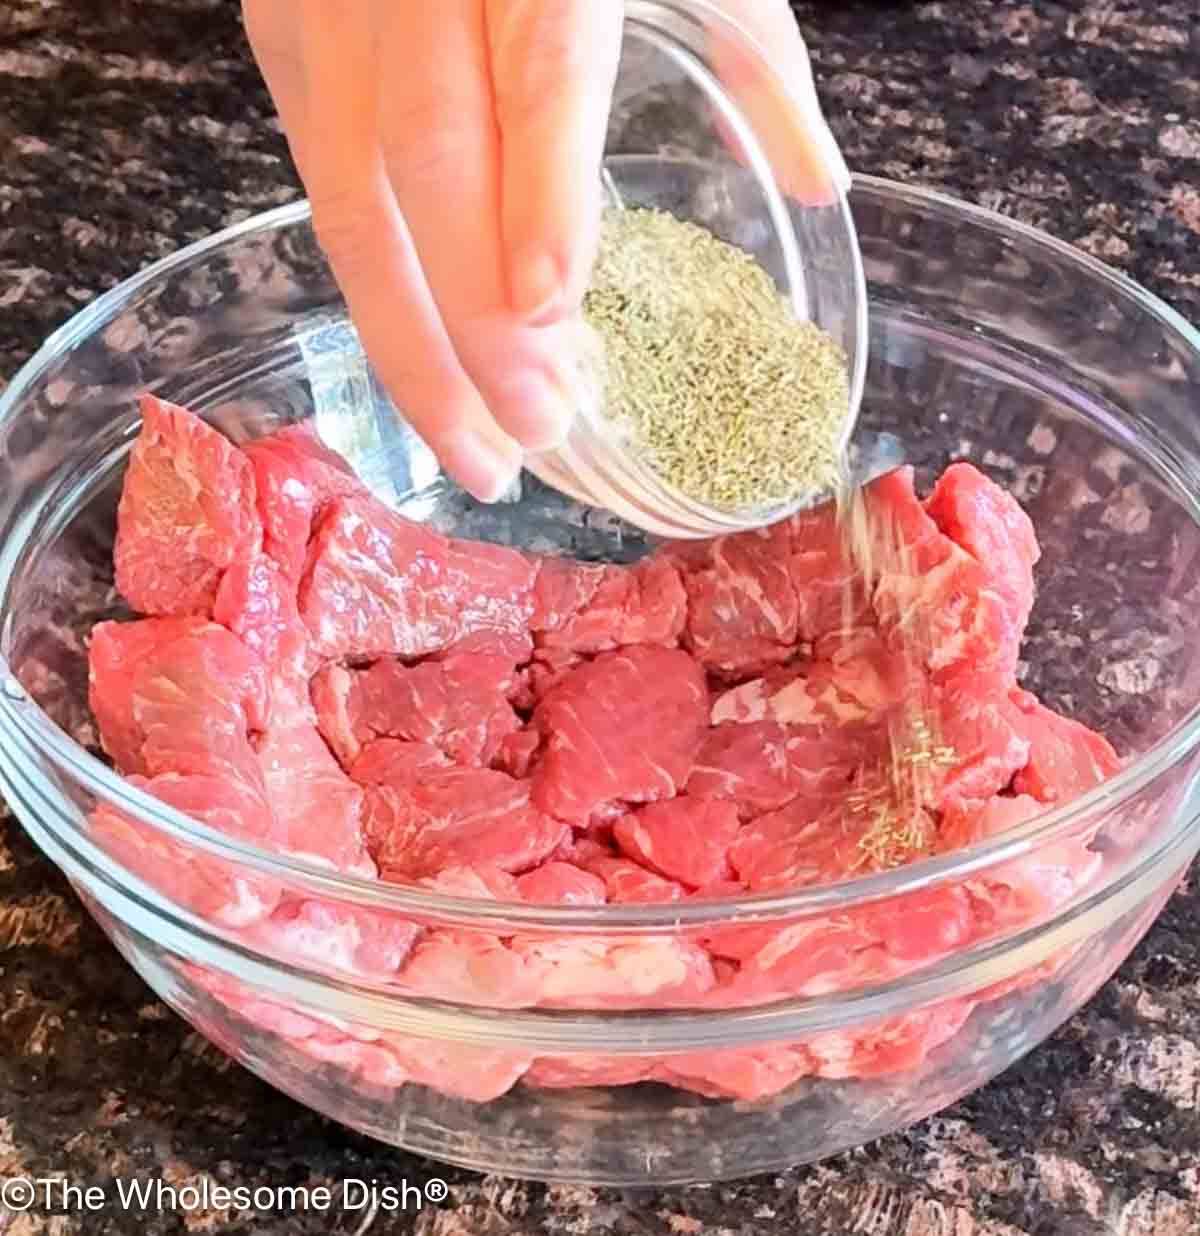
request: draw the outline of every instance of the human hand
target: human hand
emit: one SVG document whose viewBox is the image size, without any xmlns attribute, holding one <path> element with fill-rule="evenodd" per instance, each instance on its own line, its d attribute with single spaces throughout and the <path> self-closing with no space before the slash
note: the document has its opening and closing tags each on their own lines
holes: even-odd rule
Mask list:
<svg viewBox="0 0 1200 1236">
<path fill-rule="evenodd" d="M 266 0 L 243 0 L 247 32 L 279 114 L 312 207 L 314 224 L 367 352 L 389 393 L 452 476 L 479 498 L 492 501 L 509 487 L 526 451 L 557 446 L 569 429 L 576 402 L 571 375 L 572 329 L 595 259 L 601 201 L 598 178 L 621 43 L 624 5 L 618 0 Z M 802 134 L 768 126 L 763 139 L 793 172 L 785 188 L 803 200 L 824 201 L 846 172 L 820 115 L 806 53 L 785 0 L 718 0 L 758 43 L 801 103 L 805 120 Z M 743 106 L 755 128 L 780 113 L 732 47 L 717 40 L 713 50 L 722 72 L 745 83 Z"/>
</svg>

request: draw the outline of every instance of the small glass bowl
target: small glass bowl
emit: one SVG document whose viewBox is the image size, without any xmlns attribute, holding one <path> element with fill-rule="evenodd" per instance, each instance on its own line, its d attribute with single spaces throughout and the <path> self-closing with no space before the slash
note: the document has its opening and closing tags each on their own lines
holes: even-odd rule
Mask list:
<svg viewBox="0 0 1200 1236">
<path fill-rule="evenodd" d="M 801 205 L 788 198 L 787 144 L 764 138 L 764 133 L 803 133 L 806 119 L 799 104 L 748 36 L 710 4 L 694 0 L 630 0 L 626 7 L 624 44 L 606 150 L 604 185 L 609 208 L 653 208 L 698 225 L 752 255 L 773 278 L 798 319 L 810 321 L 834 338 L 848 359 L 849 397 L 841 448 L 848 446 L 861 398 L 866 361 L 866 295 L 861 259 L 849 206 L 831 173 L 825 204 Z M 791 503 L 735 512 L 722 511 L 695 500 L 668 484 L 623 444 L 597 402 L 584 397 L 569 439 L 557 450 L 531 455 L 526 467 L 540 479 L 576 499 L 611 512 L 650 533 L 673 538 L 705 537 L 771 523 L 827 495 L 800 495 Z M 679 167 L 679 174 L 663 176 L 664 159 Z"/>
</svg>

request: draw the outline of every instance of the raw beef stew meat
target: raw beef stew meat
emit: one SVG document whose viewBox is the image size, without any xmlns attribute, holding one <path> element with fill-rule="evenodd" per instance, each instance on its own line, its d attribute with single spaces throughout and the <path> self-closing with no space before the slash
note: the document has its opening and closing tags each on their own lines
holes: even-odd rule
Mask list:
<svg viewBox="0 0 1200 1236">
<path fill-rule="evenodd" d="M 140 619 L 96 626 L 90 644 L 90 700 L 106 752 L 128 781 L 212 830 L 333 871 L 454 897 L 579 908 L 719 898 L 824 884 L 976 843 L 1089 790 L 1119 767 L 1105 739 L 1044 706 L 1015 680 L 1020 642 L 1032 607 L 1038 547 L 1030 521 L 1010 496 L 966 462 L 949 467 L 923 502 L 904 468 L 875 481 L 864 494 L 856 553 L 832 505 L 752 533 L 664 548 L 634 566 L 594 566 L 451 539 L 381 506 L 306 426 L 292 426 L 240 449 L 188 411 L 147 396 L 118 511 L 116 583 Z M 105 805 L 92 816 L 93 834 L 142 881 L 272 956 L 423 996 L 495 1007 L 731 1008 L 890 980 L 979 940 L 1052 912 L 1093 878 L 1100 860 L 1084 838 L 1036 852 L 960 887 L 791 925 L 730 924 L 707 936 L 501 935 L 420 923 L 291 891 L 256 869 L 240 870 Z M 879 1033 L 840 1033 L 798 1044 L 660 1058 L 536 1057 L 421 1044 L 307 1016 L 193 967 L 214 999 L 318 1061 L 380 1085 L 423 1084 L 482 1100 L 518 1083 L 559 1087 L 658 1081 L 707 1095 L 759 1100 L 809 1076 L 864 1077 L 912 1066 L 964 1024 L 971 999 L 895 1020 Z M 916 802 L 893 802 L 894 733 L 915 700 L 940 744 Z M 907 822 L 900 852 L 877 832 L 896 818 Z"/>
</svg>

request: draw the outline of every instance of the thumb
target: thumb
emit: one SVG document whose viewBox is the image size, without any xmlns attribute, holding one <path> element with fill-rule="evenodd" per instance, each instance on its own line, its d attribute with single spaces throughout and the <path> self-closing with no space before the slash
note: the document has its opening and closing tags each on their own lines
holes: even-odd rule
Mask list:
<svg viewBox="0 0 1200 1236">
<path fill-rule="evenodd" d="M 761 142 L 784 192 L 809 205 L 827 205 L 850 188 L 850 172 L 821 111 L 807 49 L 785 0 L 718 0 L 717 8 L 737 27 L 737 35 L 715 22 L 710 27 L 710 44 L 715 67 Z"/>
</svg>

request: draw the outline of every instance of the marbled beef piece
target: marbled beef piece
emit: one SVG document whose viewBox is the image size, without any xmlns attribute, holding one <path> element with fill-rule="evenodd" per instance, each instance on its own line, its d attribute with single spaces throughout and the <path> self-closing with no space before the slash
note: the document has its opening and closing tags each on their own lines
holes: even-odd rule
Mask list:
<svg viewBox="0 0 1200 1236">
<path fill-rule="evenodd" d="M 1017 794 L 1026 794 L 1048 806 L 1061 805 L 1092 789 L 1119 771 L 1122 762 L 1106 739 L 1078 722 L 1062 716 L 1045 707 L 1031 693 L 1017 689 L 1011 693 L 1013 727 L 1029 745 L 1029 758 L 1013 782 Z"/>
<path fill-rule="evenodd" d="M 603 654 L 567 673 L 539 704 L 533 719 L 543 739 L 543 749 L 533 773 L 534 800 L 543 810 L 561 819 L 581 824 L 606 804 L 647 802 L 671 797 L 682 788 L 691 771 L 707 723 L 707 693 L 702 671 L 687 653 L 646 645 Z"/>
<path fill-rule="evenodd" d="M 912 469 L 901 469 L 876 481 L 867 489 L 866 504 L 873 568 L 872 600 L 881 630 L 893 651 L 906 651 L 933 680 L 943 682 L 964 671 L 993 671 L 1014 681 L 1020 646 L 1033 596 L 1032 560 L 1023 525 L 1000 500 L 980 497 L 999 489 L 965 464 L 939 488 L 933 508 L 966 544 L 988 555 L 983 561 L 945 534 L 914 493 Z M 1004 516 L 990 532 L 981 528 L 978 521 L 988 519 L 989 505 L 1003 508 Z M 959 500 L 959 491 L 971 491 Z"/>
<path fill-rule="evenodd" d="M 847 725 L 831 731 L 817 726 L 785 725 L 771 720 L 742 723 L 731 722 L 712 727 L 707 732 L 686 787 L 689 796 L 723 800 L 733 803 L 742 817 L 748 818 L 782 807 L 795 798 L 845 794 L 855 771 L 882 751 L 883 733 L 877 726 Z"/>
<path fill-rule="evenodd" d="M 1033 571 L 1041 553 L 1031 521 L 1014 497 L 966 462 L 949 465 L 939 478 L 924 505 L 927 512 L 944 535 L 956 543 L 986 569 L 991 585 L 1007 602 L 1015 626 L 1023 632 L 1033 607 L 1034 591 Z"/>
<path fill-rule="evenodd" d="M 648 804 L 618 820 L 613 829 L 614 838 L 624 854 L 663 876 L 694 888 L 714 884 L 729 877 L 728 851 L 739 830 L 737 806 L 727 801 L 699 799 L 682 795 L 666 801 Z"/>
<path fill-rule="evenodd" d="M 538 568 L 531 559 L 503 547 L 454 541 L 387 511 L 370 497 L 348 497 L 331 501 L 316 524 L 299 590 L 299 609 L 322 658 L 424 657 L 474 634 L 518 635 L 527 631 L 533 611 L 533 588 Z"/>
<path fill-rule="evenodd" d="M 224 573 L 213 604 L 213 619 L 225 626 L 261 659 L 269 679 L 273 715 L 293 721 L 298 715 L 311 722 L 315 718 L 309 697 L 308 681 L 319 663 L 298 610 L 296 580 L 289 578 L 273 558 L 262 552 L 236 560 Z"/>
<path fill-rule="evenodd" d="M 224 627 L 198 617 L 144 619 L 127 623 L 105 622 L 92 629 L 90 651 L 89 696 L 103 745 L 121 771 L 154 776 L 164 772 L 208 774 L 262 789 L 261 773 L 248 733 L 266 727 L 270 708 L 266 671 L 260 659 Z"/>
<path fill-rule="evenodd" d="M 382 659 L 363 671 L 329 664 L 312 679 L 311 692 L 321 732 L 345 767 L 353 763 L 367 744 L 380 737 L 432 744 L 457 764 L 488 767 L 498 755 L 506 738 L 521 729 L 521 722 L 509 701 L 518 684 L 517 670 L 510 656 L 486 653 L 460 653 L 410 666 L 394 658 Z"/>
<path fill-rule="evenodd" d="M 655 556 L 632 567 L 599 566 L 554 559 L 542 561 L 535 589 L 535 606 L 531 624 L 539 647 L 562 653 L 590 654 L 636 644 L 676 645 L 685 627 L 688 599 L 677 567 L 665 556 Z"/>
<path fill-rule="evenodd" d="M 787 568 L 786 535 L 777 528 L 669 550 L 666 556 L 680 565 L 687 596 L 687 621 L 682 641 L 708 673 L 742 677 L 786 660 L 794 653 L 798 639 L 799 604 L 796 588 Z"/>
<path fill-rule="evenodd" d="M 365 852 L 361 823 L 361 790 L 346 777 L 315 730 L 300 717 L 287 724 L 270 721 L 266 670 L 261 660 L 225 628 L 195 617 L 101 624 L 92 632 L 92 704 L 106 745 L 121 769 L 139 775 L 138 785 L 226 834 L 352 874 L 373 877 L 376 869 Z M 133 867 L 151 883 L 221 921 L 245 924 L 270 911 L 277 893 L 272 883 L 249 871 L 239 872 L 225 861 L 173 843 L 111 810 L 95 817 L 111 843 L 134 853 Z"/>
<path fill-rule="evenodd" d="M 247 444 L 243 450 L 254 471 L 259 515 L 263 531 L 263 552 L 273 560 L 291 582 L 299 581 L 314 523 L 329 501 L 342 497 L 364 497 L 364 489 L 343 458 L 323 445 L 310 424 L 302 422 Z"/>
<path fill-rule="evenodd" d="M 285 898 L 270 916 L 246 931 L 246 943 L 288 963 L 316 968 L 328 973 L 388 979 L 401 968 L 421 934 L 421 927 L 396 915 L 313 899 Z"/>
<path fill-rule="evenodd" d="M 120 500 L 114 557 L 118 589 L 132 608 L 145 615 L 209 615 L 222 577 L 229 565 L 254 554 L 262 541 L 253 470 L 246 456 L 225 437 L 192 413 L 147 394 L 141 399 L 142 427 L 133 447 Z"/>
<path fill-rule="evenodd" d="M 409 880 L 431 875 L 448 866 L 491 866 L 506 872 L 530 871 L 550 856 L 569 834 L 567 825 L 544 814 L 531 801 L 530 783 L 490 769 L 451 767 L 432 746 L 381 739 L 370 744 L 350 768 L 352 778 L 366 789 L 365 826 L 371 851 L 384 879 Z"/>
<path fill-rule="evenodd" d="M 364 797 L 362 789 L 345 774 L 314 726 L 299 718 L 291 724 L 280 722 L 272 725 L 257 742 L 257 753 L 271 807 L 276 819 L 274 834 L 276 846 L 288 853 L 344 873 L 370 878 L 376 875 L 376 868 L 367 852 L 364 831 Z"/>
</svg>

